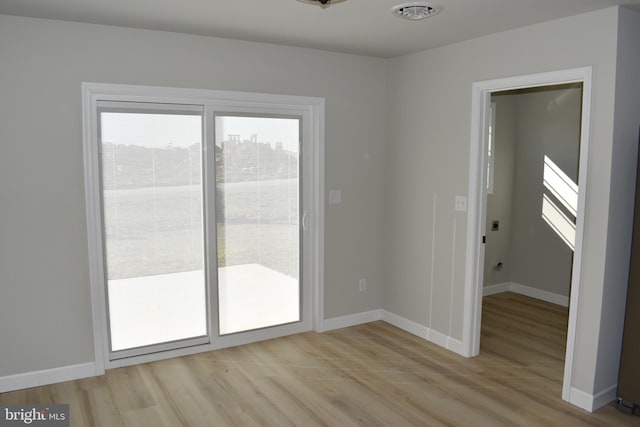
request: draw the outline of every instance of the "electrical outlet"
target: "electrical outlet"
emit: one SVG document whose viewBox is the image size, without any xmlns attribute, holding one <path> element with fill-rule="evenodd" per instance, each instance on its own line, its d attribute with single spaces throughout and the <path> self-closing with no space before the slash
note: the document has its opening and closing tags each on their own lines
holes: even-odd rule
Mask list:
<svg viewBox="0 0 640 427">
<path fill-rule="evenodd" d="M 463 196 L 456 196 L 455 199 L 454 210 L 460 212 L 466 212 L 467 208 L 467 197 Z"/>
<path fill-rule="evenodd" d="M 359 280 L 359 289 L 358 287 L 359 292 L 363 292 L 366 291 L 367 283 L 366 278 L 365 280 L 364 278 Z"/>
</svg>

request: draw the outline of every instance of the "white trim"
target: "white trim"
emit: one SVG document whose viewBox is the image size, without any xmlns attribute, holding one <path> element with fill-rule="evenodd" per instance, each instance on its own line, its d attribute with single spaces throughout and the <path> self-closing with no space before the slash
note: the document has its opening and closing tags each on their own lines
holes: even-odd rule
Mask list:
<svg viewBox="0 0 640 427">
<path fill-rule="evenodd" d="M 427 340 L 444 348 L 448 348 L 448 336 L 444 334 L 433 329 L 429 328 L 426 337 Z"/>
<path fill-rule="evenodd" d="M 618 385 L 617 383 L 593 395 L 593 399 L 592 410 L 596 411 L 612 402 L 617 400 L 617 393 Z"/>
<path fill-rule="evenodd" d="M 441 333 L 408 319 L 386 310 L 375 310 L 337 317 L 325 320 L 323 324 L 323 331 L 327 331 L 344 328 L 381 320 L 404 331 L 433 343 L 461 355 L 464 355 L 464 349 L 463 342 Z"/>
<path fill-rule="evenodd" d="M 451 279 L 450 283 L 449 308 L 449 322 L 448 335 L 451 336 L 452 334 L 453 323 L 454 307 L 454 296 L 456 273 L 456 247 L 457 237 L 456 239 L 457 231 L 457 218 L 453 217 L 452 238 L 451 261 L 450 271 L 450 275 Z M 432 324 L 430 322 L 430 327 Z"/>
<path fill-rule="evenodd" d="M 569 298 L 566 296 L 547 291 L 541 290 L 533 287 L 512 282 L 506 282 L 492 285 L 483 288 L 483 295 L 487 296 L 505 292 L 512 292 L 547 302 L 565 307 L 569 307 Z"/>
<path fill-rule="evenodd" d="M 332 318 L 324 320 L 322 327 L 323 331 L 329 331 L 368 323 L 381 320 L 400 329 L 461 355 L 464 349 L 463 342 L 448 336 L 388 311 L 380 309 Z M 108 368 L 114 368 L 127 366 L 221 349 L 275 338 L 286 335 L 304 332 L 306 329 L 300 327 L 300 324 L 285 325 L 285 333 L 267 329 L 246 334 L 223 337 L 214 344 L 200 345 L 110 361 L 108 363 Z M 0 377 L 0 393 L 62 382 L 104 375 L 104 368 L 99 371 L 97 363 L 88 363 L 14 375 L 4 377 Z"/>
<path fill-rule="evenodd" d="M 579 176 L 578 212 L 576 226 L 576 240 L 573 264 L 563 388 L 562 399 L 569 401 L 571 389 L 581 278 L 582 247 L 583 243 L 589 152 L 591 96 L 592 88 L 592 67 L 586 67 L 477 82 L 472 83 L 472 108 L 471 121 L 468 213 L 463 318 L 463 339 L 465 355 L 472 356 L 479 354 L 480 338 L 484 250 L 480 239 L 485 232 L 486 199 L 485 172 L 486 156 L 486 118 L 487 106 L 492 92 L 529 87 L 535 87 L 577 82 L 583 83 Z"/>
<path fill-rule="evenodd" d="M 94 83 L 82 83 L 84 171 L 92 313 L 96 371 L 99 375 L 109 368 L 216 349 L 225 346 L 230 346 L 315 329 L 321 329 L 324 310 L 324 130 L 325 102 L 323 98 L 241 92 Z M 241 107 L 243 111 L 265 113 L 277 110 L 283 114 L 295 114 L 303 116 L 304 139 L 307 143 L 302 151 L 304 196 L 303 206 L 308 213 L 308 226 L 303 232 L 304 257 L 301 278 L 305 290 L 302 303 L 303 319 L 298 323 L 280 326 L 271 330 L 262 330 L 224 337 L 217 337 L 217 328 L 210 328 L 210 344 L 110 361 L 106 339 L 108 335 L 104 282 L 104 259 L 102 239 L 101 196 L 97 139 L 98 133 L 95 113 L 98 101 L 123 101 L 152 103 L 201 105 L 205 111 L 205 116 L 212 111 L 230 111 Z"/>
<path fill-rule="evenodd" d="M 490 97 L 488 90 L 483 90 L 479 83 L 473 83 L 472 90 L 471 137 L 470 153 L 467 227 L 467 236 L 463 309 L 463 342 L 465 346 L 465 356 L 470 357 L 479 355 L 480 343 L 481 306 L 477 302 L 482 299 L 481 289 L 483 281 L 484 247 L 481 238 L 486 232 L 486 167 L 486 141 L 484 137 L 486 133 L 487 114 Z"/>
<path fill-rule="evenodd" d="M 322 331 L 324 315 L 324 247 L 325 225 L 325 119 L 325 99 L 315 98 L 315 102 L 311 104 L 311 114 L 314 119 L 310 130 L 312 140 L 316 142 L 308 154 L 311 156 L 311 168 L 310 172 L 312 183 L 312 188 L 316 193 L 312 194 L 310 202 L 311 216 L 311 222 L 310 227 L 312 239 L 310 246 L 310 257 L 315 260 L 310 269 L 313 290 L 312 317 L 313 329 L 318 332 Z"/>
<path fill-rule="evenodd" d="M 617 384 L 615 384 L 593 395 L 580 390 L 574 387 L 571 387 L 567 401 L 572 404 L 581 408 L 589 412 L 593 412 L 603 407 L 616 400 Z"/>
<path fill-rule="evenodd" d="M 82 82 L 82 90 L 87 90 L 89 95 L 98 96 L 103 100 L 162 103 L 193 104 L 206 104 L 213 100 L 220 104 L 233 105 L 238 102 L 246 102 L 251 108 L 265 108 L 270 109 L 272 104 L 279 104 L 283 108 L 291 108 L 296 109 L 301 106 L 319 105 L 325 102 L 323 98 L 314 97 L 272 94 L 252 92 L 230 91 L 221 91 L 204 89 L 182 88 L 138 85 L 125 85 L 104 83 Z"/>
<path fill-rule="evenodd" d="M 98 371 L 95 363 L 91 362 L 87 363 L 67 366 L 6 376 L 0 378 L 0 393 L 10 392 L 12 391 L 69 381 L 101 375 Z"/>
<path fill-rule="evenodd" d="M 307 324 L 299 322 L 271 329 L 268 328 L 260 330 L 252 331 L 246 333 L 224 336 L 217 339 L 212 343 L 207 344 L 181 348 L 120 359 L 115 359 L 106 363 L 109 369 L 145 363 L 172 358 L 217 350 L 262 341 L 273 339 L 289 335 L 306 332 L 310 330 Z"/>
<path fill-rule="evenodd" d="M 512 283 L 510 282 L 502 282 L 504 283 L 500 283 L 487 286 L 483 287 L 483 296 L 488 296 L 497 294 L 511 291 L 511 287 Z"/>
<path fill-rule="evenodd" d="M 573 376 L 573 366 L 578 313 L 580 298 L 581 270 L 586 208 L 586 193 L 587 189 L 590 133 L 590 122 L 592 87 L 592 67 L 583 68 L 583 86 L 581 128 L 579 172 L 579 188 L 576 227 L 576 237 L 573 264 L 571 290 L 569 298 L 569 315 L 563 386 L 563 399 L 567 400 Z"/>
<path fill-rule="evenodd" d="M 407 319 L 396 314 L 382 309 L 382 320 L 396 327 L 419 337 L 426 339 L 428 331 L 427 327 Z"/>
<path fill-rule="evenodd" d="M 382 314 L 381 310 L 371 310 L 371 311 L 356 313 L 354 314 L 325 319 L 322 325 L 322 331 L 324 332 L 368 323 L 382 319 Z"/>
<path fill-rule="evenodd" d="M 516 293 L 537 299 L 565 307 L 569 307 L 569 297 L 563 295 L 557 294 L 547 291 L 542 290 L 532 287 L 516 283 L 512 283 L 511 288 L 512 292 Z"/>
<path fill-rule="evenodd" d="M 489 126 L 490 124 L 492 143 L 491 149 L 491 153 L 490 157 L 487 152 L 488 157 L 487 162 L 487 171 L 488 175 L 487 180 L 487 194 L 494 194 L 494 181 L 495 171 L 494 169 L 496 153 L 496 143 L 495 139 L 496 135 L 495 125 L 496 121 L 496 116 L 497 102 L 490 102 L 490 118 Z"/>
<path fill-rule="evenodd" d="M 431 325 L 433 316 L 433 292 L 434 288 L 435 266 L 436 241 L 437 213 L 437 195 L 438 194 L 434 193 L 432 207 L 433 205 L 432 216 L 431 243 L 430 275 L 429 280 L 429 317 L 428 324 Z"/>
<path fill-rule="evenodd" d="M 591 412 L 593 411 L 593 396 L 574 387 L 570 387 L 570 393 L 567 400 L 570 403 L 586 411 Z"/>
<path fill-rule="evenodd" d="M 463 342 L 452 337 L 448 337 L 447 344 L 447 349 L 459 355 L 464 356 L 465 356 L 465 347 Z"/>
<path fill-rule="evenodd" d="M 104 273 L 103 262 L 104 258 L 102 241 L 100 188 L 99 180 L 94 179 L 100 174 L 98 147 L 91 142 L 97 140 L 98 129 L 93 116 L 93 107 L 91 86 L 82 82 L 83 149 L 85 196 L 85 205 L 87 221 L 88 255 L 93 330 L 94 338 L 94 350 L 97 375 L 104 374 L 106 357 L 104 342 L 108 334 L 106 320 L 106 311 L 104 287 L 97 284 L 104 284 Z"/>
<path fill-rule="evenodd" d="M 463 342 L 422 325 L 391 312 L 382 309 L 382 320 L 396 327 L 456 353 L 464 356 L 464 347 Z"/>
<path fill-rule="evenodd" d="M 465 347 L 462 341 L 456 339 L 450 336 L 444 334 L 433 329 L 429 328 L 427 332 L 427 340 L 446 349 L 456 353 L 462 356 L 466 356 L 465 353 Z"/>
</svg>

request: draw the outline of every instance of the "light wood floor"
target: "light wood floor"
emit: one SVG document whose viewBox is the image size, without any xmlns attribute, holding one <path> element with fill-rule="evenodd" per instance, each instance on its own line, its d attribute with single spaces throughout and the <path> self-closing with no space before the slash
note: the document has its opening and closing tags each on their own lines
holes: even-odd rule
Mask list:
<svg viewBox="0 0 640 427">
<path fill-rule="evenodd" d="M 105 376 L 1 394 L 0 403 L 71 403 L 71 425 L 210 426 L 355 426 L 639 426 L 640 417 L 623 415 L 610 405 L 592 415 L 565 403 L 560 399 L 567 315 L 567 309 L 509 293 L 486 297 L 483 309 L 482 342 L 481 356 L 471 359 L 463 358 L 382 322 L 377 322 L 322 334 L 307 333 L 245 346 L 108 371 Z"/>
</svg>

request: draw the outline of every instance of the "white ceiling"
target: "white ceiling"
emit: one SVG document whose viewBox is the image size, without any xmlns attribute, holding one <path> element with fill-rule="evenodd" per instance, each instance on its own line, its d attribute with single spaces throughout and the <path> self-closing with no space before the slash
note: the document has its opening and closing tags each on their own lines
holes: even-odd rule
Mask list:
<svg viewBox="0 0 640 427">
<path fill-rule="evenodd" d="M 430 0 L 429 4 L 442 6 L 444 11 L 420 22 L 401 20 L 391 14 L 390 7 L 407 0 L 348 0 L 325 9 L 292 0 L 0 0 L 0 14 L 15 15 L 141 28 L 256 41 L 383 57 L 390 57 L 444 45 L 489 34 L 616 5 L 628 5 L 640 12 L 640 0 Z"/>
</svg>

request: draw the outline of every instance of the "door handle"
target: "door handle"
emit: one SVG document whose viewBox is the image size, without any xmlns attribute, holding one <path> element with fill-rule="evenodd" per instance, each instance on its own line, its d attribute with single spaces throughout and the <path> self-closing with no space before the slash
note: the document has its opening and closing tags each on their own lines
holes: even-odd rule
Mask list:
<svg viewBox="0 0 640 427">
<path fill-rule="evenodd" d="M 308 211 L 304 211 L 301 222 L 302 223 L 302 227 L 303 231 L 307 231 L 307 225 Z"/>
</svg>

